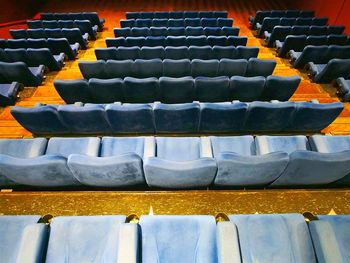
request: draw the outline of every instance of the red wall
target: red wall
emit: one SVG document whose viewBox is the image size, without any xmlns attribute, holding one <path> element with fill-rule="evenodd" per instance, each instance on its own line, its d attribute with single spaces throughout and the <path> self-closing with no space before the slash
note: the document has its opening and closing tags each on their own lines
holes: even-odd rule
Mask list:
<svg viewBox="0 0 350 263">
<path fill-rule="evenodd" d="M 329 17 L 329 24 L 342 25 L 346 26 L 345 32 L 350 35 L 350 0 L 296 0 L 295 2 L 296 8 L 301 9 L 308 9 L 315 10 L 317 16 L 324 17 Z"/>
<path fill-rule="evenodd" d="M 0 3 L 0 24 L 8 22 L 22 20 L 30 18 L 34 15 L 35 15 L 41 5 L 43 4 L 44 0 L 34 0 L 36 1 L 30 0 L 1 0 Z"/>
</svg>

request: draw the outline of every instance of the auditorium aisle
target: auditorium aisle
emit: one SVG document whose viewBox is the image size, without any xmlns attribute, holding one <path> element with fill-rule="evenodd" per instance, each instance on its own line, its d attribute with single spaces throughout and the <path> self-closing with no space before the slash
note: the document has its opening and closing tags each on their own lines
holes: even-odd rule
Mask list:
<svg viewBox="0 0 350 263">
<path fill-rule="evenodd" d="M 74 7 L 71 1 L 63 3 L 59 1 L 52 1 L 40 11 L 47 12 L 53 11 L 58 12 L 70 12 L 86 10 L 87 11 L 91 10 L 99 12 L 100 17 L 104 17 L 106 20 L 104 32 L 98 34 L 98 40 L 90 42 L 88 50 L 80 50 L 78 57 L 75 61 L 67 61 L 65 66 L 61 71 L 48 73 L 44 85 L 35 88 L 27 88 L 21 94 L 21 98 L 16 105 L 31 107 L 38 103 L 61 104 L 65 104 L 56 91 L 53 85 L 53 79 L 77 79 L 82 78 L 78 65 L 79 60 L 92 61 L 96 60 L 94 52 L 94 48 L 106 47 L 105 40 L 108 37 L 114 37 L 113 32 L 113 27 L 119 27 L 119 19 L 125 19 L 125 11 L 186 10 L 194 10 L 198 9 L 203 10 L 228 10 L 230 18 L 234 18 L 234 26 L 240 26 L 240 36 L 248 36 L 248 42 L 247 46 L 259 46 L 260 50 L 258 57 L 264 59 L 274 59 L 278 62 L 274 74 L 284 76 L 301 75 L 302 81 L 298 89 L 290 100 L 297 101 L 302 101 L 314 99 L 318 99 L 320 103 L 334 102 L 339 100 L 335 94 L 335 88 L 328 84 L 319 85 L 311 82 L 307 75 L 291 67 L 287 59 L 282 59 L 275 56 L 275 49 L 264 47 L 262 39 L 255 38 L 248 26 L 248 16 L 254 14 L 256 9 L 283 9 L 289 7 L 279 1 L 207 1 L 203 0 L 199 1 L 194 1 L 176 0 L 164 2 L 155 0 L 147 1 L 102 1 L 95 0 L 88 3 L 80 1 L 74 1 Z M 4 109 L 0 108 L 0 138 L 21 138 L 32 137 L 31 133 L 25 130 L 12 116 L 10 112 L 10 106 Z M 345 103 L 345 108 L 341 115 L 328 127 L 322 131 L 325 133 L 334 135 L 343 134 L 350 134 L 350 107 L 349 103 Z"/>
</svg>

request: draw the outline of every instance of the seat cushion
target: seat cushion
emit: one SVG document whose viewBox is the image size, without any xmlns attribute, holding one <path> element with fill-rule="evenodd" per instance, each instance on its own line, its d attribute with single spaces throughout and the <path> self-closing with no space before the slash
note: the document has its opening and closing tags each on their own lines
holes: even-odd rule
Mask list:
<svg viewBox="0 0 350 263">
<path fill-rule="evenodd" d="M 114 156 L 122 155 L 124 154 L 131 153 L 135 153 L 142 158 L 144 153 L 144 137 L 119 137 L 121 138 L 113 137 L 104 137 L 102 140 L 101 157 Z"/>
</svg>

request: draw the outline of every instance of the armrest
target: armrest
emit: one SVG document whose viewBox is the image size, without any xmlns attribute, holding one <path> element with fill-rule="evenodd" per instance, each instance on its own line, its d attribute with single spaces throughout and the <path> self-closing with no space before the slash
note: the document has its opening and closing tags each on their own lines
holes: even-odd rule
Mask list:
<svg viewBox="0 0 350 263">
<path fill-rule="evenodd" d="M 138 224 L 132 223 L 124 223 L 120 225 L 118 241 L 118 254 L 117 263 L 135 263 L 139 261 L 139 251 Z"/>
<path fill-rule="evenodd" d="M 318 74 L 319 73 L 318 70 L 317 66 L 312 62 L 308 62 L 305 66 L 305 68 L 308 72 L 310 76 L 314 76 Z"/>
<path fill-rule="evenodd" d="M 219 222 L 217 225 L 217 236 L 218 258 L 218 262 L 221 263 L 229 262 L 234 263 L 241 263 L 241 260 L 239 244 L 237 229 L 235 224 L 231 222 Z"/>
<path fill-rule="evenodd" d="M 144 146 L 144 151 L 143 158 L 154 157 L 155 157 L 156 147 L 155 139 L 152 135 L 152 137 L 145 137 Z"/>
<path fill-rule="evenodd" d="M 206 158 L 204 157 L 213 158 L 213 155 L 211 146 L 211 142 L 209 137 L 202 137 L 200 138 L 201 142 L 200 153 L 201 158 Z"/>
<path fill-rule="evenodd" d="M 271 35 L 272 34 L 267 31 L 264 31 L 265 40 L 268 41 Z"/>
<path fill-rule="evenodd" d="M 48 237 L 48 226 L 44 224 L 32 224 L 25 227 L 20 243 L 17 257 L 15 261 L 19 263 L 42 262 L 45 250 Z"/>
<path fill-rule="evenodd" d="M 275 44 L 277 51 L 282 48 L 283 44 L 284 43 L 279 40 L 277 40 L 276 39 Z"/>
</svg>

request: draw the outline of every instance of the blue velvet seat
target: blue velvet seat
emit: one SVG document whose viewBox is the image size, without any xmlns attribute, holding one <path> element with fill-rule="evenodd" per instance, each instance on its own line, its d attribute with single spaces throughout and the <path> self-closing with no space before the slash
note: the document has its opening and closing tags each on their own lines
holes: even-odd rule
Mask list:
<svg viewBox="0 0 350 263">
<path fill-rule="evenodd" d="M 146 45 L 147 46 L 163 46 L 165 45 L 166 37 L 164 36 L 154 37 L 156 36 L 147 36 L 144 41 L 142 38 L 141 43 L 138 43 L 138 46 Z"/>
<path fill-rule="evenodd" d="M 205 77 L 197 77 L 195 80 L 195 85 L 196 99 L 202 102 L 208 102 L 206 101 L 215 102 L 221 102 L 227 100 L 229 93 L 229 78 L 225 76 L 220 76 L 222 77 L 215 77 L 211 78 Z"/>
<path fill-rule="evenodd" d="M 201 138 L 195 137 L 180 138 L 170 137 L 156 137 L 156 149 L 153 157 L 144 158 L 144 169 L 146 181 L 150 187 L 173 188 L 177 189 L 184 188 L 184 189 L 189 188 L 208 187 L 213 182 L 217 168 L 216 163 L 210 154 L 210 144 L 204 142 Z"/>
<path fill-rule="evenodd" d="M 88 34 L 81 34 L 83 33 L 79 30 L 81 29 L 75 28 L 70 29 L 68 28 L 64 28 L 61 30 L 61 34 L 60 38 L 64 37 L 65 39 L 66 37 L 70 44 L 79 43 L 82 49 L 87 49 L 88 44 L 89 40 L 88 39 Z M 57 38 L 58 37 L 52 36 L 53 38 Z M 52 37 L 50 36 L 48 35 L 48 37 Z M 47 30 L 44 31 L 47 32 Z"/>
<path fill-rule="evenodd" d="M 348 157 L 350 148 L 349 140 L 348 136 L 324 136 L 314 135 L 309 138 L 310 145 L 313 151 L 316 151 L 322 154 L 338 155 L 339 160 L 339 164 L 334 163 L 332 166 L 334 173 L 340 173 L 334 178 L 341 178 L 332 184 L 341 186 L 350 184 L 350 173 L 346 174 L 347 169 L 345 164 L 345 167 L 341 167 L 342 162 L 345 163 Z"/>
<path fill-rule="evenodd" d="M 237 52 L 237 58 L 240 59 L 245 59 L 249 60 L 251 58 L 257 58 L 259 51 L 259 47 L 254 46 L 248 47 L 243 46 L 239 46 L 236 48 Z"/>
<path fill-rule="evenodd" d="M 263 37 L 265 31 L 270 32 L 271 32 L 274 27 L 280 24 L 280 18 L 274 17 L 267 17 L 263 20 L 262 24 L 258 23 L 256 24 L 257 28 L 257 36 L 261 38 Z"/>
<path fill-rule="evenodd" d="M 174 46 L 176 47 L 170 46 L 166 46 L 165 49 L 165 58 L 168 59 L 178 60 L 179 59 L 184 59 L 189 58 L 189 50 L 187 46 Z"/>
<path fill-rule="evenodd" d="M 327 36 L 314 36 L 310 35 L 312 36 L 308 36 L 306 40 L 305 46 L 310 45 L 327 45 Z"/>
<path fill-rule="evenodd" d="M 160 96 L 160 100 L 165 103 L 179 103 L 192 102 L 196 97 L 195 81 L 192 77 L 187 76 L 187 77 L 178 78 L 164 77 L 159 78 Z"/>
<path fill-rule="evenodd" d="M 35 139 L 23 139 L 19 140 L 9 139 L 4 139 L 0 140 L 0 168 L 5 163 L 6 165 L 7 160 L 13 158 L 21 159 L 28 158 L 35 158 L 40 156 L 44 154 L 47 144 L 47 140 L 43 138 L 37 138 Z M 0 185 L 4 187 L 9 186 L 14 186 L 19 184 L 7 178 L 6 172 L 1 169 L 0 174 Z"/>
<path fill-rule="evenodd" d="M 261 97 L 264 91 L 265 83 L 265 78 L 261 76 L 253 77 L 232 76 L 230 80 L 229 92 L 229 96 L 230 100 L 238 100 L 242 101 L 247 102 L 255 101 L 261 99 Z"/>
<path fill-rule="evenodd" d="M 117 262 L 120 258 L 119 256 L 122 252 L 119 248 L 120 242 L 126 237 L 121 235 L 122 231 L 121 230 L 127 217 L 123 216 L 76 216 L 72 217 L 68 216 L 62 217 L 56 217 L 52 220 L 51 227 L 50 236 L 47 249 L 46 260 L 48 263 L 65 261 L 68 257 L 71 262 L 86 262 L 90 261 L 103 262 L 113 261 Z"/>
<path fill-rule="evenodd" d="M 157 59 L 155 58 L 165 59 L 165 51 L 164 47 L 158 47 L 143 47 L 141 48 L 140 57 L 142 59 Z"/>
<path fill-rule="evenodd" d="M 86 134 L 103 134 L 111 132 L 111 128 L 109 124 L 106 119 L 105 109 L 103 105 L 95 104 L 87 105 L 82 106 L 76 105 L 61 105 L 57 108 L 59 116 L 64 126 L 69 127 L 69 132 L 75 133 Z"/>
<path fill-rule="evenodd" d="M 128 76 L 133 76 L 134 74 L 134 64 L 132 60 L 124 60 L 118 61 L 112 60 L 108 60 L 105 64 L 105 70 L 102 78 L 107 78 L 105 79 L 112 78 L 124 78 Z M 100 78 L 102 77 L 96 76 L 91 76 L 94 78 Z"/>
<path fill-rule="evenodd" d="M 41 65 L 38 67 L 29 68 L 24 62 L 14 62 L 12 63 L 0 62 L 0 71 L 7 80 L 9 82 L 17 82 L 21 83 L 26 86 L 38 86 L 42 83 L 44 74 L 44 67 L 45 66 Z"/>
<path fill-rule="evenodd" d="M 309 29 L 309 35 L 323 35 L 327 34 L 328 28 L 327 26 L 310 26 Z"/>
<path fill-rule="evenodd" d="M 186 44 L 186 37 L 184 36 L 167 36 L 165 39 L 165 45 L 168 46 L 185 46 Z"/>
<path fill-rule="evenodd" d="M 140 221 L 140 226 L 142 234 L 142 261 L 148 263 L 157 261 L 172 263 L 179 262 L 179 256 L 182 263 L 193 262 L 213 263 L 218 262 L 218 257 L 216 241 L 216 228 L 214 216 L 200 216 L 141 216 Z"/>
<path fill-rule="evenodd" d="M 10 105 L 14 105 L 16 101 L 18 92 L 22 87 L 22 85 L 17 82 L 13 82 L 9 84 L 0 84 L 0 107 L 2 107 Z"/>
<path fill-rule="evenodd" d="M 126 12 L 126 19 L 136 19 L 141 18 L 145 19 L 164 18 L 168 19 L 170 18 L 174 19 L 185 18 L 227 18 L 228 13 L 226 12 L 228 11 L 168 11 L 170 12 L 164 11 L 158 11 L 154 12 Z"/>
<path fill-rule="evenodd" d="M 274 132 L 282 131 L 286 128 L 289 123 L 293 120 L 294 114 L 296 107 L 295 103 L 291 102 L 272 102 L 274 103 L 266 102 L 262 102 L 256 101 L 249 104 L 245 121 L 244 130 L 249 131 L 276 131 Z"/>
<path fill-rule="evenodd" d="M 338 96 L 340 96 L 343 101 L 349 101 L 350 97 L 350 80 L 344 79 L 346 78 L 340 77 L 342 78 L 338 78 L 336 81 L 338 89 L 337 92 Z"/>
<path fill-rule="evenodd" d="M 24 29 L 10 29 L 10 31 L 9 31 L 12 37 L 12 38 L 17 39 L 24 39 L 28 38 L 27 31 Z"/>
<path fill-rule="evenodd" d="M 47 36 L 45 30 L 43 28 L 39 28 L 37 29 L 28 29 L 27 32 L 28 37 L 31 38 L 35 39 L 38 38 L 47 38 Z"/>
<path fill-rule="evenodd" d="M 100 138 L 51 138 L 48 143 L 45 154 L 34 158 L 21 158 L 2 155 L 1 166 L 2 170 L 9 179 L 19 184 L 34 186 L 45 187 L 76 186 L 80 185 L 78 181 L 73 176 L 67 165 L 67 158 L 72 154 L 82 154 L 94 156 L 98 156 L 100 145 Z M 28 169 L 29 166 L 32 169 Z"/>
<path fill-rule="evenodd" d="M 254 76 L 262 76 L 266 77 L 272 74 L 277 64 L 275 60 L 265 60 L 254 58 L 249 58 L 247 68 L 245 76 L 249 77 Z"/>
<path fill-rule="evenodd" d="M 152 107 L 152 105 L 148 104 L 122 104 L 124 105 L 116 104 L 110 104 L 105 107 L 107 119 L 114 133 L 154 133 L 155 130 L 154 125 L 154 117 Z"/>
<path fill-rule="evenodd" d="M 347 164 L 349 162 L 350 152 L 327 153 L 327 154 L 314 151 L 311 149 L 310 144 L 305 136 L 258 136 L 256 140 L 257 151 L 261 154 L 265 154 L 280 151 L 288 153 L 289 157 L 289 162 L 286 168 L 280 176 L 270 185 L 273 187 L 284 187 L 321 185 L 325 185 L 338 180 L 342 178 L 348 174 L 350 170 Z"/>
<path fill-rule="evenodd" d="M 80 48 L 80 44 L 78 43 L 70 44 L 67 39 L 63 38 L 59 38 L 51 39 L 53 38 L 48 38 L 47 40 L 48 46 L 53 54 L 58 54 L 62 52 L 67 56 L 69 60 L 74 60 L 77 56 L 78 52 Z"/>
<path fill-rule="evenodd" d="M 285 39 L 283 43 L 277 40 L 276 43 L 276 45 L 278 56 L 283 57 L 285 57 L 291 49 L 297 52 L 298 52 L 302 51 L 305 46 L 306 41 L 307 37 L 306 35 L 288 35 Z"/>
<path fill-rule="evenodd" d="M 41 20 L 28 20 L 27 23 L 28 28 L 30 29 L 34 29 L 43 28 L 43 24 Z"/>
<path fill-rule="evenodd" d="M 230 220 L 236 227 L 240 247 L 242 262 L 252 263 L 257 261 L 263 263 L 267 262 L 272 263 L 283 262 L 287 263 L 298 262 L 303 262 L 316 263 L 312 242 L 306 222 L 301 214 L 253 214 L 251 215 L 229 215 Z"/>
<path fill-rule="evenodd" d="M 108 77 L 105 70 L 105 62 L 101 60 L 97 61 L 80 61 L 78 65 L 80 70 L 82 74 L 85 79 L 96 78 L 104 79 Z"/>
<path fill-rule="evenodd" d="M 27 48 L 27 56 L 31 58 L 30 59 L 29 66 L 35 66 L 44 65 L 49 68 L 49 70 L 55 71 L 59 71 L 64 65 L 65 54 L 63 53 L 54 56 L 48 48 L 37 49 L 33 49 L 29 48 L 28 50 Z"/>
<path fill-rule="evenodd" d="M 329 83 L 334 80 L 340 77 L 345 77 L 349 76 L 350 68 L 350 57 L 349 55 L 349 59 L 332 59 L 326 64 L 315 64 L 312 62 L 309 63 L 308 66 L 310 70 L 310 75 L 315 83 Z"/>
<path fill-rule="evenodd" d="M 106 46 L 108 47 L 112 47 L 127 46 L 126 39 L 127 38 L 122 37 L 118 37 L 116 38 L 106 38 Z"/>
<path fill-rule="evenodd" d="M 64 99 L 66 103 L 70 104 L 74 103 L 78 101 L 80 102 L 87 103 L 92 101 L 92 99 L 89 93 L 89 84 L 87 80 L 81 80 L 77 79 L 79 80 L 54 80 L 54 85 L 56 90 L 60 96 Z M 108 97 L 107 95 L 106 100 Z"/>
<path fill-rule="evenodd" d="M 296 105 L 296 112 L 295 110 L 293 121 L 290 122 L 288 129 L 294 131 L 305 131 L 314 132 L 319 131 L 325 128 L 335 120 L 343 110 L 344 106 L 343 104 L 339 102 L 323 104 L 315 103 L 301 102 Z"/>
<path fill-rule="evenodd" d="M 227 39 L 227 45 L 240 46 L 246 46 L 247 44 L 247 42 L 248 38 L 244 36 L 228 36 Z"/>
<path fill-rule="evenodd" d="M 205 133 L 217 133 L 238 132 L 242 130 L 244 123 L 246 113 L 247 109 L 247 104 L 240 102 L 229 103 L 229 102 L 223 103 L 202 103 L 200 108 L 201 112 L 201 117 L 199 127 L 199 131 Z"/>
<path fill-rule="evenodd" d="M 124 187 L 145 185 L 145 179 L 143 174 L 142 159 L 154 151 L 154 137 L 103 137 L 101 147 L 100 156 L 98 157 L 74 154 L 69 156 L 68 165 L 74 176 L 78 181 L 85 185 L 93 186 L 116 187 Z"/>
<path fill-rule="evenodd" d="M 350 242 L 349 238 L 350 234 L 349 232 L 350 226 L 350 215 L 331 215 L 333 216 L 319 215 L 316 220 L 312 220 L 309 224 L 310 233 L 313 241 L 316 257 L 319 262 L 345 262 L 349 261 L 349 256 Z"/>
<path fill-rule="evenodd" d="M 153 77 L 148 78 L 144 78 L 138 79 L 130 77 L 126 77 L 124 80 L 124 92 L 126 99 L 127 102 L 133 103 L 138 102 L 147 103 L 151 103 L 158 100 L 159 84 L 158 79 Z"/>
<path fill-rule="evenodd" d="M 348 37 L 345 35 L 343 35 L 331 34 L 327 36 L 327 44 L 330 45 L 346 45 L 346 44 Z"/>
<path fill-rule="evenodd" d="M 231 46 L 222 46 L 214 45 L 212 48 L 212 54 L 211 58 L 216 59 L 228 58 L 231 59 L 238 58 L 237 51 L 237 50 L 235 47 Z M 226 41 L 226 38 L 224 37 L 225 38 L 224 40 Z"/>
<path fill-rule="evenodd" d="M 212 50 L 210 46 L 191 46 L 188 48 L 189 54 L 189 59 L 199 59 L 206 60 L 211 59 L 211 54 Z"/>
<path fill-rule="evenodd" d="M 327 33 L 328 35 L 333 34 L 341 35 L 345 29 L 345 26 L 341 25 L 331 25 L 333 26 L 328 26 L 327 29 Z"/>
<path fill-rule="evenodd" d="M 109 47 L 107 48 L 96 48 L 95 51 L 95 55 L 97 60 L 105 60 L 105 61 L 109 59 L 117 60 L 119 58 L 118 55 L 118 49 L 115 47 Z"/>
<path fill-rule="evenodd" d="M 117 52 L 117 59 L 120 60 L 135 60 L 140 58 L 141 49 L 139 47 L 133 46 L 135 47 L 118 47 Z M 105 59 L 105 60 L 112 59 L 114 58 L 112 57 L 107 58 L 109 59 Z M 101 59 L 99 58 L 98 58 L 96 59 Z M 95 51 L 96 53 L 96 48 Z"/>
<path fill-rule="evenodd" d="M 191 61 L 188 59 L 174 60 L 170 59 L 167 59 L 163 60 L 163 76 L 172 77 L 178 77 L 191 76 Z"/>
<path fill-rule="evenodd" d="M 218 170 L 214 182 L 214 186 L 221 187 L 263 186 L 267 186 L 277 178 L 284 170 L 288 163 L 288 154 L 281 152 L 274 152 L 274 153 L 258 155 L 255 148 L 255 142 L 253 136 L 232 136 L 230 137 L 210 137 L 213 154 L 218 166 Z"/>
<path fill-rule="evenodd" d="M 92 99 L 87 102 L 101 103 L 113 103 L 117 101 L 126 101 L 126 94 L 124 94 L 124 82 L 121 78 L 103 79 L 97 79 L 93 78 L 89 80 L 87 90 L 88 88 L 88 92 L 83 93 L 87 95 Z M 79 100 L 74 101 L 80 101 L 84 102 L 85 101 Z"/>
<path fill-rule="evenodd" d="M 319 64 L 325 64 L 323 63 L 327 61 L 327 56 L 328 46 L 306 46 L 300 55 L 296 53 L 292 50 L 290 51 L 291 61 L 293 67 L 298 68 L 302 68 L 309 62 L 316 62 Z"/>
<path fill-rule="evenodd" d="M 267 101 L 271 100 L 288 101 L 290 97 L 294 94 L 298 87 L 301 81 L 301 77 L 297 76 L 286 77 L 276 76 L 268 76 L 266 79 L 266 84 L 264 90 L 262 94 L 262 100 L 266 100 Z"/>
<path fill-rule="evenodd" d="M 131 37 L 126 37 L 126 46 L 130 47 L 137 46 L 138 46 L 140 41 L 146 42 L 144 41 L 146 41 L 146 37 L 137 37 L 129 36 Z"/>
<path fill-rule="evenodd" d="M 133 65 L 133 76 L 141 78 L 154 77 L 159 77 L 163 75 L 163 67 L 162 60 L 160 59 L 154 59 L 148 60 L 136 59 Z"/>
<path fill-rule="evenodd" d="M 155 129 L 157 133 L 194 133 L 198 131 L 198 129 L 200 118 L 200 107 L 199 103 L 172 104 L 168 104 L 156 103 L 153 110 L 154 113 Z"/>
<path fill-rule="evenodd" d="M 48 237 L 48 226 L 42 223 L 38 223 L 40 216 L 36 215 L 29 215 L 25 216 L 0 216 L 0 227 L 1 243 L 0 248 L 1 260 L 5 262 L 26 262 L 31 263 L 44 261 L 45 255 L 45 247 Z"/>
<path fill-rule="evenodd" d="M 244 59 L 234 59 L 236 60 L 228 59 L 225 58 L 220 60 L 217 76 L 229 76 L 227 77 L 235 76 L 243 76 L 246 74 L 247 64 L 248 66 L 248 61 Z"/>
<path fill-rule="evenodd" d="M 275 42 L 275 41 L 279 40 L 283 40 L 282 41 L 289 35 L 291 27 L 289 26 L 275 26 L 272 31 L 273 32 L 269 33 L 266 30 L 265 33 L 265 39 L 267 43 L 267 46 L 272 47 Z"/>
</svg>

